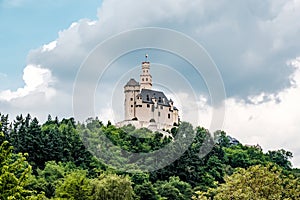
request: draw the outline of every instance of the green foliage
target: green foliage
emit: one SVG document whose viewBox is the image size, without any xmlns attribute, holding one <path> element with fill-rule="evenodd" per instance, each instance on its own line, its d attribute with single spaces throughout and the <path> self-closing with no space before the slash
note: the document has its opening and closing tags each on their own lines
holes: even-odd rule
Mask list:
<svg viewBox="0 0 300 200">
<path fill-rule="evenodd" d="M 287 151 L 283 149 L 279 149 L 281 150 L 273 151 L 268 151 L 267 155 L 270 159 L 270 161 L 275 163 L 284 168 L 290 170 L 292 167 L 291 162 L 288 160 L 291 159 L 293 157 L 291 152 Z"/>
<path fill-rule="evenodd" d="M 13 154 L 13 148 L 8 141 L 4 140 L 4 134 L 0 132 L 0 138 L 1 143 L 0 150 L 0 199 L 5 200 L 12 200 L 16 199 L 17 200 L 30 199 L 33 194 L 34 196 L 35 191 L 24 189 L 28 183 L 28 178 L 31 172 L 31 167 L 26 160 L 25 155 L 21 154 L 22 153 L 17 154 Z"/>
<path fill-rule="evenodd" d="M 47 161 L 45 168 L 42 170 L 38 169 L 37 171 L 37 175 L 35 176 L 31 176 L 30 179 L 29 183 L 28 188 L 41 192 L 45 193 L 46 197 L 50 198 L 54 196 L 56 187 L 61 179 L 63 179 L 66 175 L 75 170 L 76 170 L 76 168 L 74 164 L 70 162 L 68 163 L 58 163 L 58 164 L 54 161 L 49 161 L 48 163 Z"/>
<path fill-rule="evenodd" d="M 179 177 L 171 177 L 170 176 L 169 181 L 158 181 L 155 185 L 160 196 L 167 198 L 165 199 L 180 200 L 186 200 L 191 199 L 192 195 L 192 187 L 188 183 L 181 181 Z"/>
<path fill-rule="evenodd" d="M 262 151 L 260 148 L 249 146 L 244 146 L 240 144 L 235 146 L 224 148 L 225 152 L 225 158 L 226 164 L 230 165 L 231 167 L 236 168 L 240 167 L 242 168 L 246 168 L 253 165 L 264 164 L 268 163 L 269 159 L 268 158 Z"/>
<path fill-rule="evenodd" d="M 275 199 L 300 199 L 300 182 L 299 178 L 296 178 L 291 175 L 287 176 L 284 175 L 281 168 L 272 164 L 270 164 L 264 167 L 260 165 L 252 166 L 247 169 L 240 168 L 234 173 L 230 176 L 225 176 L 225 183 L 221 184 L 218 188 L 208 190 L 208 192 L 198 192 L 198 197 L 194 197 L 194 199 L 212 199 L 219 200 L 252 199 L 270 200 Z"/>
<path fill-rule="evenodd" d="M 115 127 L 109 121 L 106 126 L 98 119 L 88 118 L 85 123 L 76 123 L 73 118 L 60 120 L 56 117 L 54 121 L 50 115 L 45 123 L 39 124 L 38 120 L 28 115 L 24 117 L 20 114 L 11 124 L 8 120 L 8 116 L 0 115 L 1 148 L 0 161 L 0 199 L 34 199 L 38 200 L 55 199 L 85 199 L 89 200 L 98 199 L 191 199 L 194 190 L 194 199 L 299 199 L 300 169 L 292 169 L 290 160 L 293 153 L 284 150 L 270 151 L 265 154 L 259 146 L 246 146 L 227 136 L 225 132 L 218 131 L 212 136 L 207 129 L 200 127 L 193 128 L 191 124 L 182 121 L 179 126 L 165 131 L 170 133 L 170 137 L 164 135 L 160 132 L 152 132 L 146 128 L 138 129 L 131 125 L 120 128 Z M 164 152 L 150 157 L 148 153 L 154 153 L 163 148 Z M 151 170 L 154 163 L 157 167 L 164 165 L 158 170 Z M 136 173 L 127 173 L 123 170 L 130 170 Z M 144 172 L 139 169 L 149 169 L 150 172 Z M 33 174 L 31 174 L 31 166 L 33 166 Z M 169 162 L 176 158 L 175 162 Z"/>
<path fill-rule="evenodd" d="M 47 161 L 66 162 L 73 162 L 77 166 L 91 170 L 101 164 L 93 158 L 91 153 L 87 151 L 80 137 L 73 118 L 67 119 L 63 119 L 60 123 L 57 118 L 53 121 L 50 115 L 47 121 L 41 126 L 36 118 L 32 119 L 29 114 L 24 119 L 22 115 L 16 117 L 12 127 L 10 136 L 9 138 L 12 144 L 15 148 L 15 152 L 28 153 L 28 160 L 35 170 L 38 168 L 42 169 Z"/>
<path fill-rule="evenodd" d="M 56 197 L 64 199 L 77 200 L 85 200 L 90 198 L 91 192 L 90 180 L 86 177 L 86 171 L 80 170 L 76 170 L 67 175 L 66 176 L 58 185 L 56 188 L 55 195 Z"/>
<path fill-rule="evenodd" d="M 133 199 L 134 191 L 133 193 L 132 183 L 128 177 L 126 176 L 120 176 L 113 174 L 101 174 L 98 179 L 93 179 L 91 182 L 92 189 L 92 193 L 90 199 L 97 200 L 117 200 L 121 199 L 124 200 L 128 200 Z"/>
<path fill-rule="evenodd" d="M 149 167 L 147 163 L 151 163 L 156 162 L 141 154 L 134 154 L 137 153 L 148 153 L 162 148 L 168 144 L 172 141 L 171 137 L 164 137 L 162 133 L 156 132 L 154 133 L 149 130 L 145 128 L 140 129 L 136 129 L 132 126 L 125 126 L 121 128 L 117 128 L 112 125 L 106 126 L 102 126 L 98 128 L 90 128 L 95 126 L 99 122 L 90 120 L 87 124 L 78 126 L 79 132 L 85 145 L 89 147 L 89 150 L 101 160 L 105 163 L 113 166 L 121 170 L 127 167 L 132 167 L 133 171 L 139 168 L 135 165 L 131 165 L 132 162 L 137 163 L 141 166 Z"/>
<path fill-rule="evenodd" d="M 189 183 L 194 187 L 196 186 L 204 190 L 209 187 L 213 187 L 215 180 L 222 180 L 224 173 L 224 165 L 222 161 L 224 156 L 223 149 L 216 145 L 212 145 L 213 147 L 209 155 L 203 158 L 200 157 L 201 150 L 204 144 L 203 143 L 204 140 L 211 142 L 212 140 L 211 136 L 207 130 L 203 128 L 197 127 L 195 131 L 196 134 L 191 144 L 180 158 L 166 167 L 162 169 L 152 172 L 151 175 L 150 180 L 154 181 L 158 179 L 163 180 L 168 180 L 172 176 L 178 176 L 182 180 Z"/>
<path fill-rule="evenodd" d="M 142 171 L 138 171 L 134 173 L 133 173 L 131 177 L 131 179 L 135 185 L 143 184 L 144 183 L 149 181 L 149 176 L 151 176 L 147 173 Z"/>
<path fill-rule="evenodd" d="M 134 191 L 139 200 L 155 200 L 160 199 L 160 197 L 156 189 L 151 182 L 147 181 L 137 185 L 134 187 Z"/>
<path fill-rule="evenodd" d="M 87 178 L 86 171 L 80 170 L 76 170 L 67 175 L 63 180 L 61 180 L 56 189 L 55 193 L 56 199 L 86 200 L 117 200 L 121 199 L 128 200 L 133 199 L 134 193 L 132 188 L 130 179 L 126 176 L 119 176 L 115 174 L 101 174 L 98 178 L 92 179 Z"/>
</svg>

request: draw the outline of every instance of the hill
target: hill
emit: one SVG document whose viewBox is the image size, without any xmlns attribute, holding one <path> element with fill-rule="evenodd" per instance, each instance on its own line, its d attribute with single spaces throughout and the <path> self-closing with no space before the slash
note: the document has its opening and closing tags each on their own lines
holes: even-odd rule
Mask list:
<svg viewBox="0 0 300 200">
<path fill-rule="evenodd" d="M 299 169 L 293 169 L 290 160 L 292 153 L 281 149 L 264 153 L 259 146 L 247 146 L 242 144 L 222 131 L 211 133 L 203 127 L 192 127 L 190 123 L 184 122 L 168 131 L 171 136 L 166 136 L 158 132 L 152 132 L 147 129 L 136 129 L 130 125 L 118 128 L 109 122 L 105 124 L 97 119 L 90 118 L 84 123 L 75 122 L 73 118 L 60 120 L 49 116 L 45 123 L 40 124 L 37 119 L 28 115 L 24 118 L 21 114 L 12 122 L 8 122 L 8 116 L 0 114 L 1 152 L 0 199 L 145 199 L 274 199 L 300 199 Z"/>
</svg>

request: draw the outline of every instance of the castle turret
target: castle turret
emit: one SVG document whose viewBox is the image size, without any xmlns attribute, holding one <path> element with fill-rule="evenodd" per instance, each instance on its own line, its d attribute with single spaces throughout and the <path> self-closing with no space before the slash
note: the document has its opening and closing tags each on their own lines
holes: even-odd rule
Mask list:
<svg viewBox="0 0 300 200">
<path fill-rule="evenodd" d="M 140 91 L 140 86 L 138 82 L 133 79 L 130 79 L 124 87 L 125 99 L 124 105 L 125 111 L 125 120 L 131 120 L 136 118 L 136 98 Z"/>
<path fill-rule="evenodd" d="M 148 57 L 146 54 L 146 61 L 142 62 L 142 74 L 140 76 L 140 84 L 141 88 L 139 89 L 151 89 L 152 87 L 152 77 L 150 73 L 150 62 L 147 61 L 147 57 Z"/>
</svg>

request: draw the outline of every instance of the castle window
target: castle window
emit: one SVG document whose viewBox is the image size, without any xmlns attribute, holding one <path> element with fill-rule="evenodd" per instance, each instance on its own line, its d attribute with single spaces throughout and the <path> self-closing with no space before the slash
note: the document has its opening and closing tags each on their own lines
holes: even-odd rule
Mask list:
<svg viewBox="0 0 300 200">
<path fill-rule="evenodd" d="M 142 78 L 142 81 L 144 81 L 144 78 Z"/>
<path fill-rule="evenodd" d="M 170 114 L 168 114 L 168 119 L 170 119 Z"/>
<path fill-rule="evenodd" d="M 147 108 L 150 108 L 150 106 L 151 105 L 147 104 Z"/>
<path fill-rule="evenodd" d="M 158 112 L 158 117 L 160 117 L 160 112 Z"/>
<path fill-rule="evenodd" d="M 130 98 L 131 101 L 133 101 L 133 98 Z"/>
<path fill-rule="evenodd" d="M 162 100 L 160 96 L 158 102 L 161 103 L 161 99 Z"/>
<path fill-rule="evenodd" d="M 148 94 L 147 97 L 147 101 L 151 100 L 150 99 Z"/>
<path fill-rule="evenodd" d="M 133 107 L 133 105 L 130 106 Z"/>
<path fill-rule="evenodd" d="M 146 78 L 146 81 L 148 81 L 148 78 Z"/>
</svg>

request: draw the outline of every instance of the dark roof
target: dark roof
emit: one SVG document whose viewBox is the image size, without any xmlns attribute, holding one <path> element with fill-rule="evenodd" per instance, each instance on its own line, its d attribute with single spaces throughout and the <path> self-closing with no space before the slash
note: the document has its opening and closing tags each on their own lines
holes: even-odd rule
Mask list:
<svg viewBox="0 0 300 200">
<path fill-rule="evenodd" d="M 142 97 L 142 102 L 149 103 L 153 103 L 152 100 L 152 98 L 156 98 L 159 105 L 162 105 L 169 106 L 169 101 L 168 99 L 163 92 L 159 91 L 152 90 L 146 89 L 142 89 L 140 94 Z M 162 100 L 165 99 L 165 101 Z"/>
<path fill-rule="evenodd" d="M 237 145 L 241 143 L 236 139 L 228 135 L 227 137 L 229 140 L 230 145 Z"/>
<path fill-rule="evenodd" d="M 139 84 L 135 79 L 131 78 L 127 83 L 125 86 L 139 86 Z"/>
</svg>

